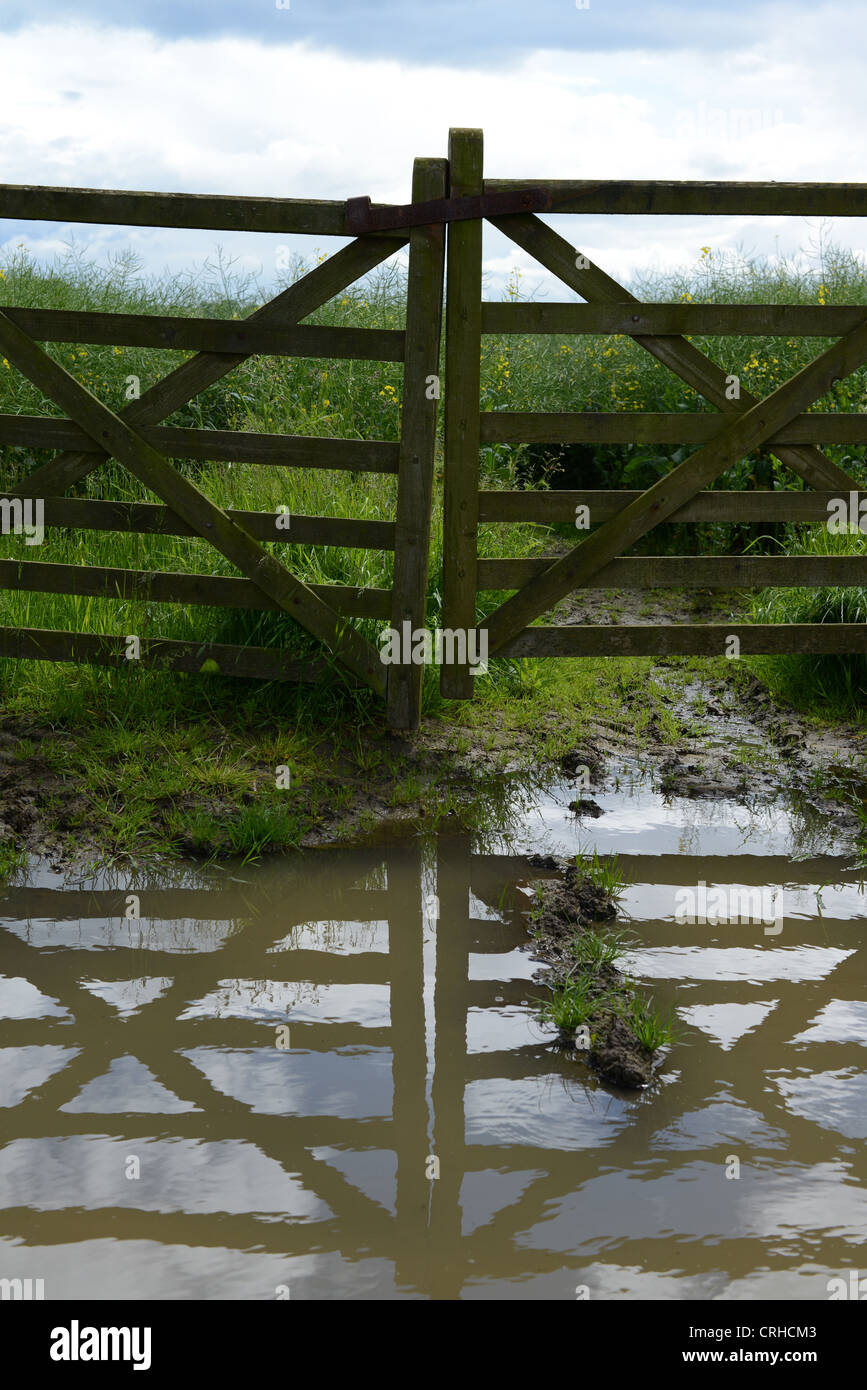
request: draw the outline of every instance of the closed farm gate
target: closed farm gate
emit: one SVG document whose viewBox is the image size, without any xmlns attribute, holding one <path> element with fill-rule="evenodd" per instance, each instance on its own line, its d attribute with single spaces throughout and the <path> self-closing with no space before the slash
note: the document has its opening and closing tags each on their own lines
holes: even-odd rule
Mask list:
<svg viewBox="0 0 867 1390">
<path fill-rule="evenodd" d="M 867 415 L 811 410 L 832 385 L 867 362 L 867 306 L 640 303 L 541 219 L 539 213 L 698 215 L 867 215 L 867 184 L 831 184 L 497 181 L 483 178 L 482 131 L 452 130 L 448 160 L 416 160 L 411 205 L 372 205 L 362 197 L 342 203 L 1 186 L 0 217 L 357 237 L 244 321 L 32 309 L 9 305 L 0 309 L 0 354 L 62 411 L 62 417 L 0 415 L 0 446 L 59 451 L 0 496 L 5 522 L 29 498 L 43 502 L 45 525 L 203 537 L 237 568 L 239 578 L 0 560 L 0 588 L 286 611 L 330 650 L 350 677 L 384 697 L 392 728 L 418 726 L 422 669 L 404 658 L 390 665 L 351 624 L 352 617 L 386 620 L 396 632 L 425 627 L 437 413 L 431 378 L 438 373 L 444 268 L 447 259 L 443 577 L 443 625 L 448 633 L 473 633 L 482 590 L 511 593 L 485 621 L 488 653 L 507 657 L 686 653 L 722 655 L 734 635 L 742 652 L 867 652 L 867 628 L 860 624 L 537 625 L 572 590 L 588 588 L 846 586 L 867 583 L 867 556 L 631 556 L 626 553 L 661 522 L 823 521 L 834 499 L 867 496 L 820 446 L 867 442 Z M 175 428 L 160 422 L 254 353 L 404 362 L 400 443 Z M 712 412 L 538 414 L 480 410 L 480 359 L 483 334 L 625 334 L 707 400 Z M 398 478 L 394 521 L 292 516 L 292 542 L 394 550 L 392 590 L 304 583 L 263 542 L 280 541 L 273 514 L 224 510 L 170 464 L 172 458 L 391 473 Z M 646 491 L 480 490 L 478 453 L 485 445 L 536 443 L 697 445 L 694 452 Z M 196 354 L 120 412 L 109 409 L 38 345 L 57 341 L 169 348 Z M 693 335 L 812 336 L 837 340 L 762 401 L 750 394 L 688 340 Z M 405 331 L 329 328 L 302 324 L 307 315 L 409 243 Z M 482 303 L 482 228 L 485 217 L 582 298 L 583 303 Z M 318 665 L 289 660 L 280 649 L 157 640 L 141 641 L 141 661 L 192 672 L 213 661 L 224 674 L 275 680 L 316 680 Z M 566 554 L 532 558 L 479 558 L 480 524 L 569 522 L 585 507 L 592 529 Z M 79 632 L 0 627 L 0 656 L 124 665 L 126 639 Z M 807 485 L 808 491 L 707 491 L 733 464 L 758 448 L 769 451 Z M 68 498 L 62 494 L 112 457 L 161 499 L 159 504 Z M 442 693 L 463 700 L 473 694 L 471 659 L 441 667 Z"/>
</svg>

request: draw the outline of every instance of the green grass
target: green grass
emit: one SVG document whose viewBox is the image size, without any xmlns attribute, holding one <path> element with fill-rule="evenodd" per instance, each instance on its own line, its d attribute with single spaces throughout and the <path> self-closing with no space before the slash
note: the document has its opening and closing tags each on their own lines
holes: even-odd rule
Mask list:
<svg viewBox="0 0 867 1390">
<path fill-rule="evenodd" d="M 648 1050 L 652 1052 L 663 1046 L 669 1046 L 679 1038 L 679 1030 L 672 1011 L 667 1015 L 662 1015 L 654 1008 L 653 999 L 647 1000 L 635 994 L 629 1001 L 622 1013 L 624 1020 L 640 1043 Z"/>
<path fill-rule="evenodd" d="M 755 668 L 775 691 L 799 707 L 813 710 L 820 703 L 829 716 L 846 718 L 861 717 L 867 700 L 867 656 L 857 653 L 836 655 L 791 655 L 754 661 Z M 867 623 L 867 586 L 765 589 L 754 596 L 751 606 L 751 621 L 766 623 Z M 787 527 L 780 549 L 787 555 L 804 556 L 867 555 L 867 536 L 857 533 L 834 534 L 822 526 L 792 526 Z"/>
<path fill-rule="evenodd" d="M 605 1003 L 605 997 L 598 994 L 592 975 L 583 975 L 552 987 L 550 998 L 542 1003 L 539 1016 L 542 1021 L 556 1026 L 561 1032 L 568 1033 L 589 1022 Z"/>
<path fill-rule="evenodd" d="M 0 845 L 0 886 L 14 874 L 25 867 L 27 859 L 26 854 L 10 845 Z"/>
<path fill-rule="evenodd" d="M 625 944 L 621 936 L 615 933 L 602 934 L 594 930 L 582 930 L 575 933 L 570 944 L 570 951 L 585 972 L 598 973 L 615 962 L 624 954 Z"/>
<path fill-rule="evenodd" d="M 615 854 L 600 856 L 596 850 L 591 851 L 582 851 L 575 857 L 574 862 L 581 875 L 597 887 L 603 890 L 608 897 L 615 900 L 620 897 L 628 884 L 628 880 L 620 864 L 619 857 Z"/>
</svg>

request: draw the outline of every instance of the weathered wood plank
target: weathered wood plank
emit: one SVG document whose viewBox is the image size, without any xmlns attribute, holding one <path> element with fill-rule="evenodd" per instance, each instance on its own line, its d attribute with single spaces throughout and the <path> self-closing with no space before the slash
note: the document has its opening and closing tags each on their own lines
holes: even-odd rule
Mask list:
<svg viewBox="0 0 867 1390">
<path fill-rule="evenodd" d="M 682 444 L 705 443 L 716 436 L 732 416 L 708 412 L 580 412 L 560 413 L 485 411 L 480 416 L 480 439 L 482 443 L 608 443 L 613 442 Z M 817 412 L 800 413 L 765 443 L 776 452 L 778 446 L 818 442 L 836 444 L 867 442 L 867 413 Z"/>
<path fill-rule="evenodd" d="M 292 514 L 281 519 L 289 522 L 288 529 L 276 529 L 276 512 L 260 512 L 226 509 L 226 515 L 258 540 L 295 544 L 332 546 L 374 550 L 394 550 L 395 523 L 375 520 L 337 518 Z M 44 526 L 67 526 L 76 529 L 192 537 L 198 534 L 168 508 L 159 504 L 64 498 L 45 498 L 44 503 Z M 4 500 L 15 501 L 14 494 L 0 494 L 0 505 Z"/>
<path fill-rule="evenodd" d="M 805 491 L 730 491 L 720 490 L 701 493 L 667 518 L 671 522 L 745 522 L 749 521 L 794 522 L 827 521 L 833 504 L 839 500 L 840 493 Z M 577 506 L 587 506 L 591 525 L 608 520 L 643 495 L 637 490 L 552 490 L 483 491 L 479 493 L 479 521 L 490 523 L 532 522 L 549 525 L 574 522 Z M 855 511 L 862 500 L 867 502 L 867 492 L 855 492 Z"/>
<path fill-rule="evenodd" d="M 92 395 L 0 312 L 0 347 L 7 358 L 54 403 L 61 407 L 174 511 L 301 624 L 328 645 L 344 665 L 379 694 L 385 695 L 385 682 L 377 652 L 331 608 L 184 477 L 175 471 L 165 459 Z"/>
<path fill-rule="evenodd" d="M 445 452 L 444 475 L 444 523 L 443 626 L 448 629 L 469 631 L 475 627 L 478 488 L 482 263 L 482 220 L 455 222 L 449 229 L 447 250 Z M 473 196 L 483 192 L 483 139 L 482 130 L 452 128 L 449 138 L 449 192 L 452 197 Z M 439 679 L 443 696 L 464 700 L 472 696 L 473 680 L 469 667 L 442 665 Z"/>
<path fill-rule="evenodd" d="M 246 462 L 274 466 L 323 468 L 344 471 L 397 473 L 401 446 L 390 441 L 348 439 L 169 426 L 138 427 L 137 434 L 167 457 L 216 462 Z M 709 412 L 582 412 L 558 413 L 485 411 L 479 416 L 480 443 L 629 443 L 700 444 L 712 439 L 723 425 L 725 416 Z M 814 412 L 799 414 L 774 436 L 774 448 L 810 441 L 839 445 L 867 442 L 867 415 L 860 412 Z M 0 445 L 33 449 L 79 449 L 89 437 L 71 420 L 40 416 L 0 415 Z M 850 484 L 841 482 L 841 488 L 848 492 Z"/>
<path fill-rule="evenodd" d="M 552 627 L 534 627 L 525 629 L 502 646 L 496 655 L 507 657 L 571 657 L 609 655 L 620 656 L 685 655 L 725 656 L 727 640 L 733 635 L 739 638 L 741 655 L 808 653 L 812 654 L 867 653 L 867 624 L 735 624 L 631 625 Z"/>
<path fill-rule="evenodd" d="M 167 670 L 200 673 L 205 662 L 215 661 L 222 675 L 272 681 L 315 682 L 324 671 L 325 663 L 289 660 L 284 653 L 276 649 L 163 639 L 141 639 L 139 661 L 126 659 L 127 644 L 123 636 L 117 637 L 39 629 L 0 627 L 0 658 L 83 663 L 119 668 L 156 667 Z"/>
<path fill-rule="evenodd" d="M 351 243 L 252 314 L 243 322 L 290 328 L 406 244 L 406 236 L 364 237 Z M 246 355 L 205 353 L 188 360 L 145 392 L 122 412 L 124 422 L 138 427 L 157 424 L 246 359 Z M 93 471 L 109 454 L 89 453 L 65 453 L 36 469 L 15 490 L 23 495 L 44 496 L 61 493 Z"/>
<path fill-rule="evenodd" d="M 585 299 L 609 303 L 640 302 L 615 280 L 585 258 L 581 270 L 576 267 L 576 253 L 574 247 L 534 216 L 520 215 L 499 220 L 496 225 Z M 726 372 L 710 360 L 693 345 L 681 338 L 648 336 L 633 339 L 645 350 L 668 367 L 721 411 L 736 414 L 757 405 L 757 399 L 741 386 L 740 399 L 735 402 L 726 398 Z M 780 461 L 790 467 L 815 488 L 850 488 L 858 486 L 851 477 L 814 447 L 787 448 L 776 451 Z"/>
<path fill-rule="evenodd" d="M 0 217 L 21 220 L 234 231 L 347 236 L 344 201 L 176 193 L 0 184 Z M 389 206 L 375 203 L 374 208 Z"/>
<path fill-rule="evenodd" d="M 826 392 L 833 381 L 850 374 L 867 358 L 867 324 L 837 342 L 760 403 L 731 420 L 714 439 L 646 491 L 619 515 L 606 523 L 500 607 L 488 618 L 489 648 L 493 652 L 535 618 L 549 611 L 566 593 L 585 583 L 596 570 L 620 555 L 657 523 L 666 519 L 711 482 L 735 459 L 759 446 L 810 403 Z"/>
<path fill-rule="evenodd" d="M 702 215 L 867 216 L 867 183 L 815 183 L 744 181 L 485 179 L 483 191 L 487 193 L 514 191 L 532 186 L 548 192 L 553 199 L 551 211 L 560 213 Z"/>
<path fill-rule="evenodd" d="M 618 589 L 672 587 L 688 589 L 717 588 L 723 589 L 816 586 L 867 586 L 867 556 L 861 556 L 649 556 L 618 558 L 594 573 L 582 588 L 589 589 Z M 479 590 L 517 589 L 547 570 L 556 556 L 481 560 L 478 564 Z"/>
<path fill-rule="evenodd" d="M 399 444 L 390 441 L 360 440 L 167 426 L 137 427 L 137 435 L 166 457 L 217 462 L 244 462 L 282 467 L 316 468 L 363 472 L 397 473 L 399 458 Z M 1 415 L 0 420 L 0 443 L 11 447 L 81 449 L 92 442 L 86 431 L 73 421 L 59 418 Z M 31 492 L 38 470 L 27 478 L 27 496 L 52 496 L 50 478 L 45 493 Z M 16 495 L 24 495 L 24 488 L 16 488 Z M 87 455 L 91 461 L 98 456 L 92 452 Z M 117 418 L 128 419 L 127 411 Z"/>
<path fill-rule="evenodd" d="M 605 335 L 647 336 L 651 335 L 836 337 L 852 330 L 867 318 L 867 305 L 779 305 L 677 303 L 637 303 L 633 301 L 621 304 L 527 303 L 482 302 L 482 333 L 494 335 L 518 334 Z"/>
<path fill-rule="evenodd" d="M 141 599 L 159 603 L 201 605 L 267 611 L 282 611 L 282 606 L 264 593 L 249 579 L 188 573 L 130 570 L 118 568 L 8 559 L 0 559 L 0 590 L 86 595 L 114 599 Z M 388 618 L 391 606 L 391 590 L 375 588 L 360 589 L 341 585 L 309 585 L 311 591 L 342 614 L 367 618 Z"/>
<path fill-rule="evenodd" d="M 395 535 L 395 560 L 391 625 L 398 632 L 408 620 L 412 631 L 425 626 L 439 382 L 445 246 L 445 224 L 415 228 L 410 238 L 406 317 L 406 351 L 402 405 L 402 421 Z M 390 665 L 387 682 L 387 715 L 390 728 L 414 730 L 419 726 L 423 670 L 418 664 Z M 446 196 L 448 167 L 443 159 L 417 159 L 414 164 L 412 200 L 419 203 Z M 432 377 L 437 388 L 433 393 L 430 388 Z"/>
<path fill-rule="evenodd" d="M 36 309 L 3 306 L 4 314 L 38 342 L 61 342 L 223 353 L 356 360 L 403 361 L 404 352 L 404 331 L 306 325 L 277 328 L 247 320 Z"/>
</svg>

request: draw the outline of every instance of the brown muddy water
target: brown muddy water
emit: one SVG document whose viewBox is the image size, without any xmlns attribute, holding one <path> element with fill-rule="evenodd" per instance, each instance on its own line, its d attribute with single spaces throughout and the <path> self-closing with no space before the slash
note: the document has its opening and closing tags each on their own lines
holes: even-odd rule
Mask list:
<svg viewBox="0 0 867 1390">
<path fill-rule="evenodd" d="M 111 1299 L 554 1298 L 827 1299 L 829 1279 L 863 1265 L 867 1220 L 867 998 L 862 877 L 828 825 L 805 823 L 780 804 L 751 813 L 729 802 L 665 801 L 641 781 L 596 795 L 604 816 L 580 826 L 565 808 L 575 789 L 564 784 L 541 797 L 508 841 L 435 840 L 318 852 L 227 869 L 210 866 L 65 882 L 38 864 L 0 890 L 0 1278 L 44 1279 L 45 1297 Z M 617 852 L 632 882 L 620 906 L 636 939 L 627 968 L 663 1008 L 676 1007 L 682 1029 L 652 1088 L 634 1094 L 603 1087 L 538 1024 L 526 925 L 528 852 L 572 853 L 579 846 Z M 783 889 L 783 929 L 770 935 L 761 922 L 688 924 L 676 918 L 677 891 L 703 883 Z"/>
</svg>

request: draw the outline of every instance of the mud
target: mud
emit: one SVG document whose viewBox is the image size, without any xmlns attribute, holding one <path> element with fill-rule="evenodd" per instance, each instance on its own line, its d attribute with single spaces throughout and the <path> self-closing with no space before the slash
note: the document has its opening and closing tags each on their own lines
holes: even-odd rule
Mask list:
<svg viewBox="0 0 867 1390">
<path fill-rule="evenodd" d="M 540 760 L 539 749 L 549 733 L 559 733 L 555 710 L 516 730 L 496 707 L 479 730 L 428 717 L 415 739 L 373 729 L 361 731 L 368 770 L 362 775 L 325 742 L 315 788 L 304 793 L 305 828 L 296 846 L 310 850 L 393 830 L 399 833 L 436 828 L 473 828 L 482 812 L 492 824 L 509 791 L 588 766 L 594 785 L 611 759 L 635 758 L 635 714 L 645 711 L 647 682 L 662 688 L 661 701 L 689 732 L 672 742 L 655 714 L 646 726 L 639 760 L 653 768 L 659 790 L 672 795 L 709 799 L 732 798 L 749 804 L 792 792 L 855 838 L 863 827 L 853 804 L 864 797 L 857 767 L 867 753 L 865 728 L 806 719 L 774 698 L 758 679 L 745 680 L 735 668 L 718 679 L 701 679 L 676 659 L 659 658 L 638 683 L 622 685 L 618 705 L 591 720 L 582 744 L 557 763 Z M 0 846 L 38 854 L 60 868 L 129 854 L 130 846 L 111 845 L 100 800 L 85 791 L 74 771 L 75 733 L 13 721 L 0 719 Z M 557 615 L 559 621 L 628 622 L 680 621 L 735 612 L 738 597 L 669 591 L 601 591 L 575 594 Z M 231 853 L 230 825 L 238 812 L 238 796 L 212 789 L 167 803 L 149 799 L 142 843 L 159 838 L 170 812 L 206 814 L 219 827 L 206 844 L 182 833 L 174 838 L 172 853 L 220 857 Z M 249 789 L 239 800 L 253 801 L 273 775 L 253 747 L 244 753 Z M 580 818 L 595 814 L 580 785 L 572 808 Z M 415 783 L 415 790 L 403 799 L 395 796 L 396 778 Z M 213 728 L 214 748 L 218 750 L 225 732 Z"/>
<path fill-rule="evenodd" d="M 574 864 L 567 864 L 558 880 L 538 880 L 531 885 L 537 906 L 532 918 L 535 956 L 545 962 L 545 968 L 536 975 L 537 980 L 551 989 L 577 978 L 580 971 L 569 945 L 576 934 L 616 919 L 616 908 L 613 898 L 600 887 L 583 877 Z M 591 1045 L 587 1060 L 605 1082 L 624 1089 L 637 1089 L 649 1084 L 654 1075 L 654 1055 L 634 1035 L 624 1020 L 609 1009 L 602 1007 L 589 1018 Z M 609 998 L 615 994 L 626 1003 L 632 993 L 623 975 L 612 964 L 585 973 L 591 998 Z M 575 1035 L 562 1030 L 557 1043 L 565 1050 L 575 1049 Z M 539 867 L 551 867 L 558 862 L 552 857 L 539 863 Z"/>
</svg>

